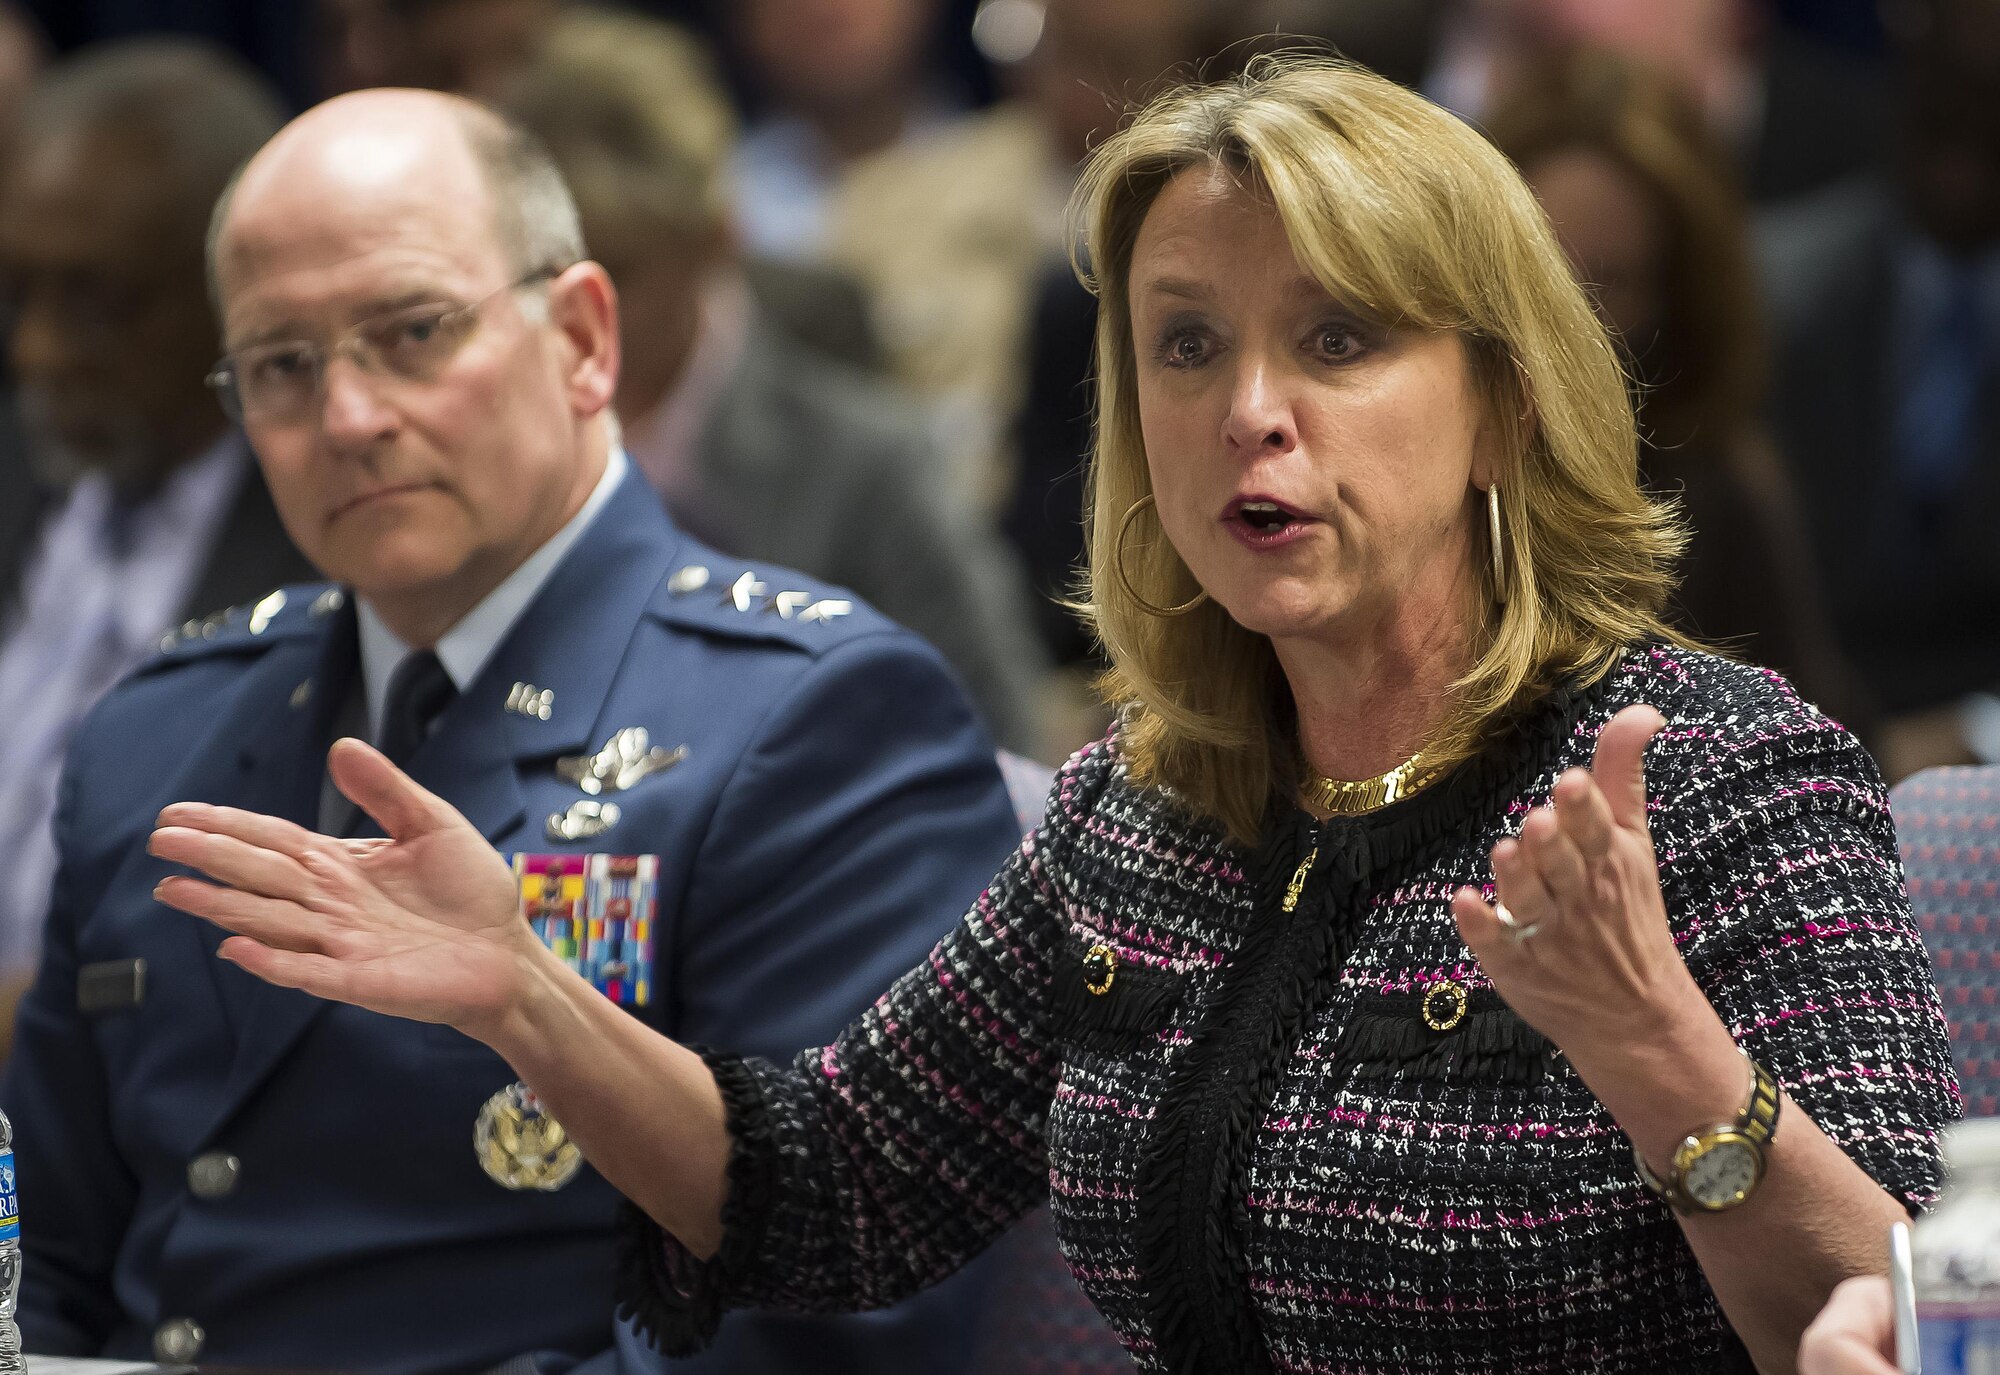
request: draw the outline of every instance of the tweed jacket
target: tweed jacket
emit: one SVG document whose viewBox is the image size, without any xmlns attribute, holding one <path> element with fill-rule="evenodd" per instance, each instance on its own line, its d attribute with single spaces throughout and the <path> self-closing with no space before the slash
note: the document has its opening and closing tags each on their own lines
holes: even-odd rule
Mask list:
<svg viewBox="0 0 2000 1375">
<path fill-rule="evenodd" d="M 735 1135 L 722 1250 L 704 1265 L 635 1219 L 625 1298 L 668 1343 L 695 1343 L 725 1303 L 835 1309 L 887 1303 L 948 1273 L 1046 1196 L 1070 1267 L 1145 1372 L 1718 1371 L 1750 1368 L 1671 1212 L 1641 1185 L 1627 1138 L 1565 1060 L 1506 1006 L 1456 933 L 1448 903 L 1458 885 L 1492 886 L 1489 853 L 1571 766 L 1588 764 L 1601 725 L 1625 704 L 1652 703 L 1669 722 L 1647 755 L 1650 825 L 1675 942 L 1734 1037 L 1860 1166 L 1909 1207 L 1924 1205 L 1941 1184 L 1936 1133 L 1961 1110 L 1937 995 L 1909 910 L 1879 771 L 1850 735 L 1768 672 L 1669 646 L 1636 646 L 1593 685 L 1555 690 L 1439 783 L 1387 809 L 1323 823 L 1279 804 L 1252 854 L 1160 792 L 1130 783 L 1115 734 L 1073 758 L 1055 782 L 1047 817 L 950 936 L 832 1045 L 783 1065 L 711 1054 Z M 1316 847 L 1299 903 L 1285 911 L 1287 881 Z"/>
</svg>

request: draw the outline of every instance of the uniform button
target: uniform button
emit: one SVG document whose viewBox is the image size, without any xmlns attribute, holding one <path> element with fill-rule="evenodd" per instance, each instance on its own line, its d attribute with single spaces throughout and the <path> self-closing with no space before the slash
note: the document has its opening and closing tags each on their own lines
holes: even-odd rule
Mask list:
<svg viewBox="0 0 2000 1375">
<path fill-rule="evenodd" d="M 203 1347 L 206 1338 L 203 1329 L 191 1319 L 181 1318 L 162 1324 L 156 1331 L 153 1344 L 155 1358 L 161 1362 L 179 1364 L 191 1362 L 197 1358 Z"/>
<path fill-rule="evenodd" d="M 240 1160 L 235 1156 L 222 1152 L 210 1152 L 196 1157 L 190 1164 L 187 1171 L 189 1188 L 196 1197 L 203 1200 L 214 1200 L 226 1197 L 235 1190 L 241 1170 Z"/>
</svg>

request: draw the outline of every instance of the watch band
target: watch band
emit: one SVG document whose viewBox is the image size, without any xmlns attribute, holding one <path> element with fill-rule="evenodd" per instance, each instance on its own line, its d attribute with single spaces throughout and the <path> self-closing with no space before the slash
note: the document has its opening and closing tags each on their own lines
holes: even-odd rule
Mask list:
<svg viewBox="0 0 2000 1375">
<path fill-rule="evenodd" d="M 1724 1210 L 1715 1206 L 1702 1204 L 1688 1194 L 1685 1185 L 1686 1164 L 1712 1139 L 1726 1134 L 1742 1138 L 1759 1154 L 1758 1176 L 1761 1180 L 1763 1153 L 1774 1138 L 1783 1095 L 1775 1078 L 1748 1054 L 1744 1054 L 1753 1076 L 1748 1100 L 1733 1122 L 1712 1124 L 1689 1133 L 1678 1150 L 1665 1178 L 1653 1172 L 1635 1142 L 1633 1152 L 1638 1175 L 1647 1188 L 1679 1213 Z M 1748 1198 L 1747 1191 L 1743 1197 L 1723 1207 L 1732 1207 Z"/>
</svg>

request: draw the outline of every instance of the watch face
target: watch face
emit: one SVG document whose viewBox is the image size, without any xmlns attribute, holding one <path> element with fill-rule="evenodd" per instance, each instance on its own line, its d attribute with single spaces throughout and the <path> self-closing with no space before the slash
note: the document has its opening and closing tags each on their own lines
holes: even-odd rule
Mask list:
<svg viewBox="0 0 2000 1375">
<path fill-rule="evenodd" d="M 1685 1166 L 1683 1186 L 1688 1196 L 1704 1208 L 1721 1209 L 1741 1202 L 1757 1183 L 1760 1159 L 1756 1147 L 1739 1137 L 1726 1136 L 1708 1142 Z"/>
</svg>

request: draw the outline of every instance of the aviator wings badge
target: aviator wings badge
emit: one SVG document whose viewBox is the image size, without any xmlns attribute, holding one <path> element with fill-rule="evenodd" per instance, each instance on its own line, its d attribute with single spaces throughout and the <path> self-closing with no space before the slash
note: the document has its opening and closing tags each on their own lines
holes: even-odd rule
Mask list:
<svg viewBox="0 0 2000 1375">
<path fill-rule="evenodd" d="M 651 745 L 649 733 L 643 726 L 619 730 L 595 754 L 559 757 L 555 766 L 558 776 L 591 796 L 628 790 L 649 777 L 672 768 L 687 756 L 685 745 L 669 749 Z"/>
</svg>

